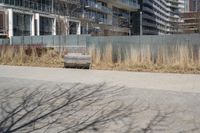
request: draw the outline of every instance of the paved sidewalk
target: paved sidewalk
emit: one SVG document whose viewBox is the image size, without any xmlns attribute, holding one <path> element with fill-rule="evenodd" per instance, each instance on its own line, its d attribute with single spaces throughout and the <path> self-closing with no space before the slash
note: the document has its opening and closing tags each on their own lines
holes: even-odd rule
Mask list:
<svg viewBox="0 0 200 133">
<path fill-rule="evenodd" d="M 186 74 L 167 74 L 155 73 L 133 72 L 112 71 L 92 70 L 67 69 L 61 68 L 50 68 L 30 67 L 8 66 L 4 66 L 0 65 L 0 77 L 14 78 L 21 79 L 28 79 L 35 80 L 52 81 L 56 82 L 75 83 L 94 84 L 98 83 L 105 82 L 112 85 L 116 85 L 125 86 L 131 88 L 139 88 L 146 89 L 163 90 L 177 91 L 186 92 L 195 92 L 200 93 L 200 75 Z"/>
</svg>

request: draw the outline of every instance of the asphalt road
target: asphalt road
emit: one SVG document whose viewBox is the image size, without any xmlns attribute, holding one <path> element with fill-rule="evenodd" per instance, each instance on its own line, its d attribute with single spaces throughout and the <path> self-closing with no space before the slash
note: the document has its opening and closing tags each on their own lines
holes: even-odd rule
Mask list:
<svg viewBox="0 0 200 133">
<path fill-rule="evenodd" d="M 168 125 L 166 131 L 154 131 L 157 133 L 163 132 L 166 133 L 199 133 L 200 131 L 200 88 L 200 75 L 180 74 L 171 74 L 149 73 L 124 72 L 110 71 L 84 70 L 65 69 L 59 68 L 49 68 L 27 67 L 0 66 L 0 89 L 7 89 L 18 88 L 22 87 L 33 88 L 41 84 L 47 84 L 51 86 L 62 83 L 66 87 L 70 85 L 75 83 L 90 84 L 96 84 L 104 82 L 110 85 L 124 86 L 124 91 L 119 95 L 119 99 L 125 102 L 130 102 L 135 101 L 137 98 L 140 103 L 136 106 L 148 106 L 151 108 L 137 115 L 136 122 L 137 126 L 142 128 L 154 118 L 155 112 L 160 111 L 164 114 L 173 111 L 173 113 L 166 122 Z"/>
</svg>

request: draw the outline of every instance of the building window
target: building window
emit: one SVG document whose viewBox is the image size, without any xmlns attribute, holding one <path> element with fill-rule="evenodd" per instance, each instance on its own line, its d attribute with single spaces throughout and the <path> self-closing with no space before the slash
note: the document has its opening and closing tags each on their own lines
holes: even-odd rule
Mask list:
<svg viewBox="0 0 200 133">
<path fill-rule="evenodd" d="M 31 34 L 31 26 L 32 16 L 30 15 L 17 13 L 13 13 L 13 35 L 16 36 L 30 36 Z"/>
<path fill-rule="evenodd" d="M 44 17 L 40 17 L 40 35 L 52 35 L 53 25 L 53 19 L 51 18 Z"/>
</svg>

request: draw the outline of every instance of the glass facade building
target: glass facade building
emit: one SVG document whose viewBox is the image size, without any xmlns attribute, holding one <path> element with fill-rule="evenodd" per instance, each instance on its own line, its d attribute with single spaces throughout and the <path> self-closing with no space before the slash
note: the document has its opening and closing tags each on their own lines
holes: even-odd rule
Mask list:
<svg viewBox="0 0 200 133">
<path fill-rule="evenodd" d="M 0 0 L 0 35 L 13 36 L 24 36 L 47 35 L 56 35 L 79 34 L 106 35 L 126 35 L 130 34 L 131 18 L 130 14 L 137 11 L 139 8 L 137 0 Z"/>
<path fill-rule="evenodd" d="M 133 24 L 138 26 L 132 28 L 134 34 L 140 34 L 142 31 L 142 34 L 149 35 L 155 35 L 170 34 L 174 34 L 179 32 L 179 28 L 178 26 L 181 21 L 180 17 L 180 13 L 184 8 L 184 0 L 139 0 L 140 8 L 141 10 L 138 12 L 132 14 L 133 18 Z M 142 15 L 139 13 L 142 12 Z M 142 25 L 142 29 L 141 27 Z"/>
</svg>

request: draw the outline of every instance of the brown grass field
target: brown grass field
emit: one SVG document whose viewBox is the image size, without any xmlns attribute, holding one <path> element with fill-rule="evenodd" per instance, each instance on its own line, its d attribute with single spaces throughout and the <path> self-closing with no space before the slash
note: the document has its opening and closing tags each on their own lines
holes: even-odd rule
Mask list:
<svg viewBox="0 0 200 133">
<path fill-rule="evenodd" d="M 108 45 L 102 49 L 94 46 L 90 47 L 90 53 L 92 56 L 92 68 L 96 69 L 115 70 L 137 71 L 150 72 L 156 72 L 177 73 L 187 73 L 200 74 L 200 48 L 195 48 L 185 45 L 166 47 L 163 46 L 158 48 L 155 54 L 155 50 L 148 45 L 145 45 L 139 48 L 134 47 L 122 48 L 118 48 L 117 50 L 112 47 L 112 45 Z"/>
<path fill-rule="evenodd" d="M 50 67 L 63 67 L 63 58 L 66 51 L 64 51 L 60 52 L 59 50 L 55 50 L 52 48 L 45 48 L 42 46 L 33 45 L 29 46 L 5 46 L 5 45 L 0 47 L 0 64 L 5 65 L 30 66 Z"/>
<path fill-rule="evenodd" d="M 103 49 L 93 46 L 91 46 L 88 50 L 92 57 L 92 62 L 91 69 L 110 70 L 119 70 L 132 71 L 155 72 L 178 73 L 187 73 L 200 74 L 200 48 L 195 48 L 185 45 L 170 47 L 160 47 L 156 50 L 156 54 L 148 44 L 139 48 L 130 47 L 125 49 L 126 48 L 113 48 L 112 45 L 107 45 Z M 8 46 L 2 45 L 0 48 L 0 64 L 3 65 L 34 66 L 47 67 L 63 67 L 64 62 L 63 58 L 67 51 L 68 50 L 63 50 L 51 48 L 46 48 L 41 45 L 21 46 Z"/>
</svg>

